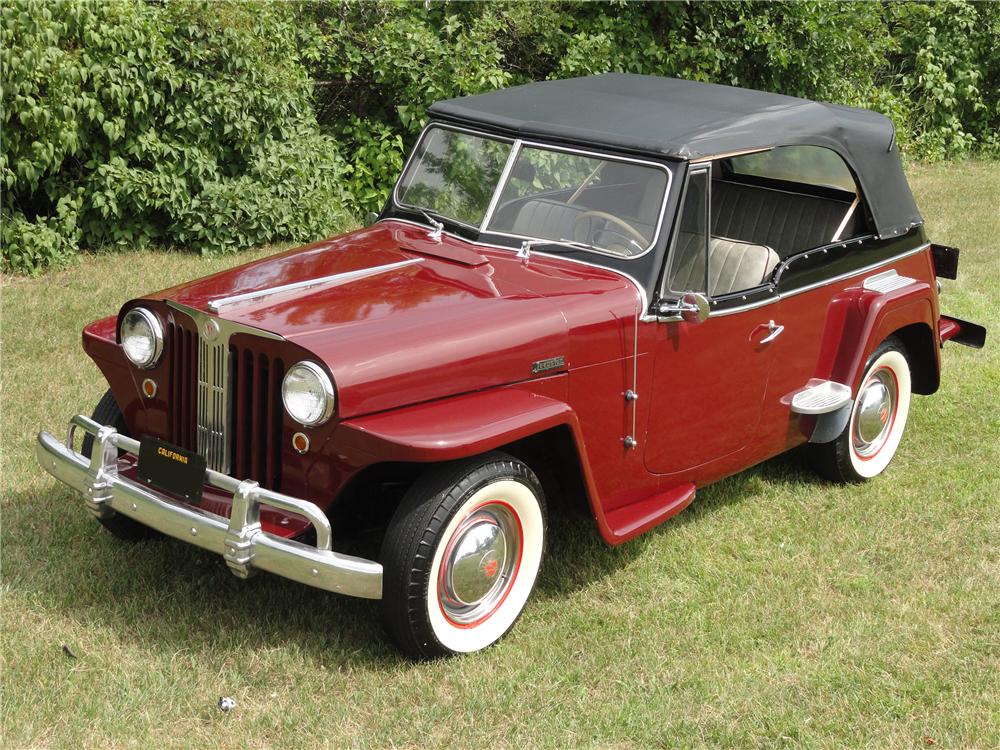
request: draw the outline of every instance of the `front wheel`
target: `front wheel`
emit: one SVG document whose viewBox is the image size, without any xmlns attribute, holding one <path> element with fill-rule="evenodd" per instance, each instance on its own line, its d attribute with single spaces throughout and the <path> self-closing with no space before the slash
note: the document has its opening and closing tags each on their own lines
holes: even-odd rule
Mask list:
<svg viewBox="0 0 1000 750">
<path fill-rule="evenodd" d="M 496 453 L 431 469 L 410 489 L 391 521 L 382 546 L 383 577 L 382 620 L 389 635 L 402 651 L 414 658 L 429 658 L 481 650 L 499 640 L 519 617 L 535 585 L 543 555 L 546 522 L 543 491 L 535 475 L 525 464 L 505 454 Z"/>
<path fill-rule="evenodd" d="M 857 394 L 848 423 L 843 432 L 830 443 L 811 445 L 813 464 L 819 473 L 836 482 L 861 482 L 876 476 L 884 471 L 894 456 L 905 429 L 911 397 L 911 373 L 904 346 L 894 338 L 889 338 L 878 347 L 869 360 Z"/>
</svg>

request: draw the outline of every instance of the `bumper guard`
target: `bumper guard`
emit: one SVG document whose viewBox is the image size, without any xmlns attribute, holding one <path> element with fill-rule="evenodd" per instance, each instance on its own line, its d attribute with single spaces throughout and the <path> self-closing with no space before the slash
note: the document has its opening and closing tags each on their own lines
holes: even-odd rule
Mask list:
<svg viewBox="0 0 1000 750">
<path fill-rule="evenodd" d="M 382 565 L 376 562 L 333 552 L 330 521 L 316 504 L 261 488 L 255 481 L 238 479 L 207 469 L 204 483 L 233 495 L 230 519 L 183 505 L 143 484 L 118 475 L 118 449 L 138 455 L 139 442 L 80 414 L 71 419 L 66 444 L 44 431 L 38 434 L 36 456 L 41 466 L 56 478 L 82 493 L 88 509 L 98 518 L 121 514 L 168 535 L 222 555 L 235 576 L 246 579 L 256 570 L 263 570 L 313 587 L 356 597 L 380 599 L 382 594 Z M 266 533 L 261 528 L 258 511 L 261 504 L 301 515 L 309 520 L 316 532 L 316 545 L 312 546 Z M 74 451 L 73 442 L 77 428 L 95 437 L 91 458 Z"/>
</svg>

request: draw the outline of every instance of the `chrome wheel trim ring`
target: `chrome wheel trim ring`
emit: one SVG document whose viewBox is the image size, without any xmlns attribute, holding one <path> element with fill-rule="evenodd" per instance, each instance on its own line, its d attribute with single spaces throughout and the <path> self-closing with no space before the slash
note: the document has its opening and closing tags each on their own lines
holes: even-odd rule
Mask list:
<svg viewBox="0 0 1000 750">
<path fill-rule="evenodd" d="M 441 566 L 438 590 L 438 602 L 442 613 L 449 622 L 460 627 L 471 627 L 489 618 L 500 606 L 513 586 L 520 565 L 523 534 L 519 517 L 511 505 L 499 500 L 490 500 L 476 507 L 466 516 L 447 542 Z"/>
<path fill-rule="evenodd" d="M 851 429 L 852 447 L 857 456 L 863 459 L 871 458 L 881 450 L 892 431 L 898 404 L 898 383 L 895 375 L 889 367 L 882 367 L 871 374 L 860 391 Z"/>
</svg>

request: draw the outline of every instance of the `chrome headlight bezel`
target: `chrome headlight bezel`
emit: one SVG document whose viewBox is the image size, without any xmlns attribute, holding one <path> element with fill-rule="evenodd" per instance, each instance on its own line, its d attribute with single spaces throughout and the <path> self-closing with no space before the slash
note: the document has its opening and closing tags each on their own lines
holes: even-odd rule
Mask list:
<svg viewBox="0 0 1000 750">
<path fill-rule="evenodd" d="M 164 344 L 163 328 L 157 316 L 147 309 L 142 307 L 135 307 L 128 311 L 122 318 L 119 328 L 119 343 L 126 357 L 132 364 L 141 369 L 150 369 L 158 363 L 163 352 Z M 152 345 L 150 355 L 143 359 L 133 358 L 132 354 L 126 345 L 125 328 L 130 319 L 138 318 L 149 330 Z"/>
<path fill-rule="evenodd" d="M 323 369 L 317 363 L 307 360 L 303 360 L 289 368 L 282 381 L 281 392 L 282 400 L 286 413 L 296 422 L 307 427 L 317 427 L 328 421 L 333 414 L 336 403 L 336 397 L 332 381 Z M 314 379 L 324 397 L 323 407 L 319 414 L 311 419 L 306 419 L 300 414 L 296 414 L 289 405 L 288 391 L 289 379 L 297 371 L 303 371 Z"/>
</svg>

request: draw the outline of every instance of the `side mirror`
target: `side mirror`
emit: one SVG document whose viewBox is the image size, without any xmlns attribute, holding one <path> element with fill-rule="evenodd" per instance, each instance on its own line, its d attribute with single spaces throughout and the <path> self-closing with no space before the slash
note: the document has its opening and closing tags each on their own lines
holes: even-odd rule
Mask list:
<svg viewBox="0 0 1000 750">
<path fill-rule="evenodd" d="M 665 322 L 680 321 L 691 323 L 701 323 L 710 316 L 710 304 L 708 298 L 703 294 L 696 292 L 685 292 L 678 301 L 660 302 L 656 310 L 658 320 Z"/>
<path fill-rule="evenodd" d="M 378 220 L 379 216 L 377 212 L 372 211 L 367 213 L 366 218 L 365 226 L 370 226 L 374 224 Z"/>
</svg>

